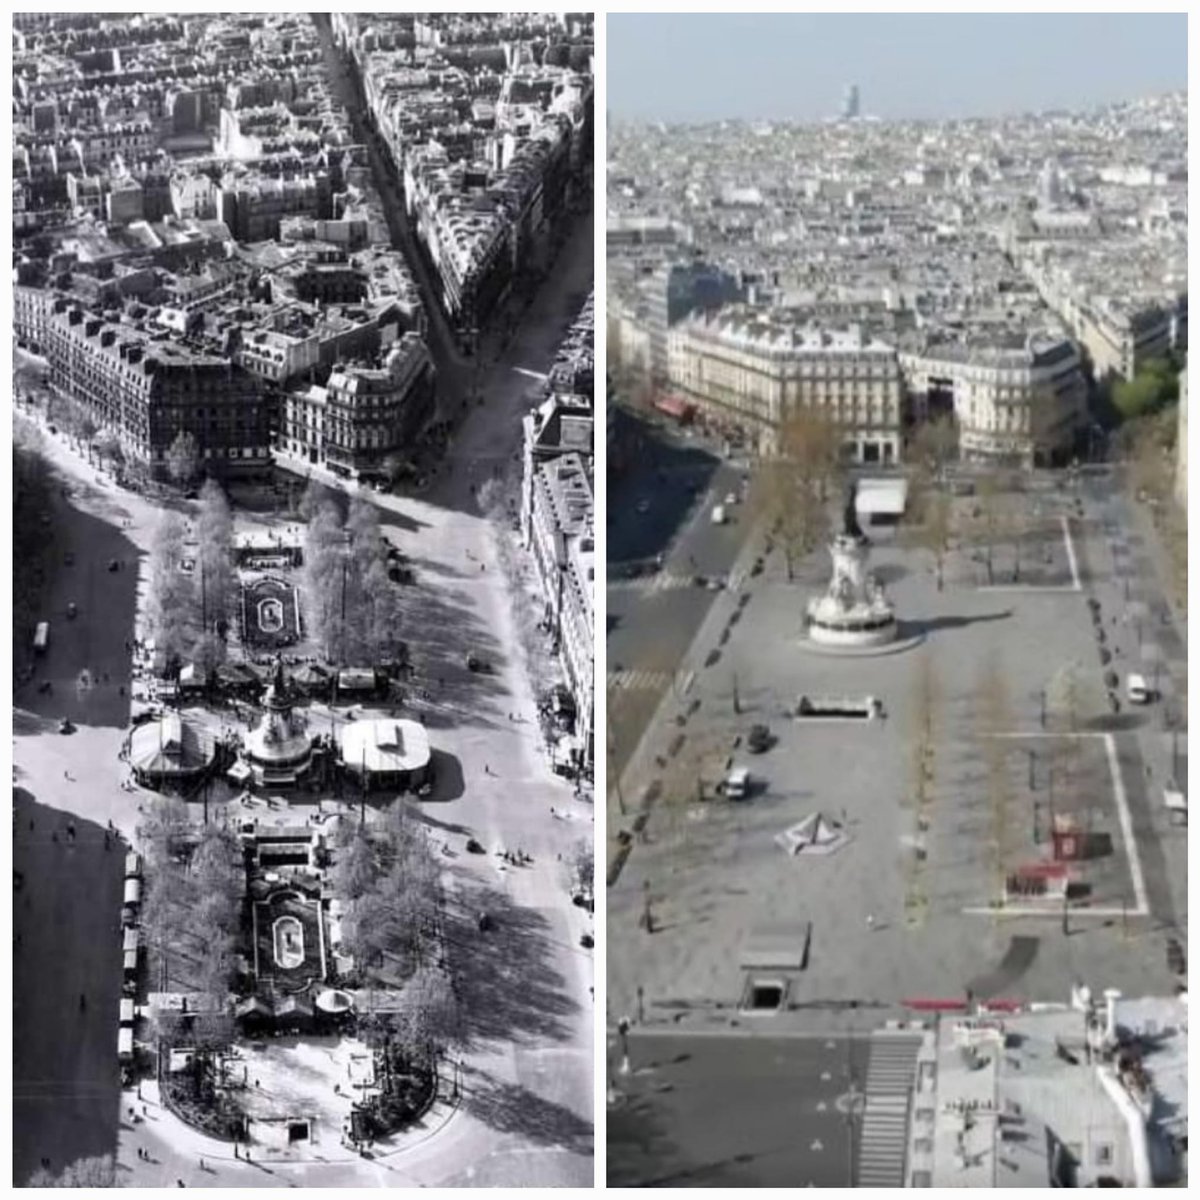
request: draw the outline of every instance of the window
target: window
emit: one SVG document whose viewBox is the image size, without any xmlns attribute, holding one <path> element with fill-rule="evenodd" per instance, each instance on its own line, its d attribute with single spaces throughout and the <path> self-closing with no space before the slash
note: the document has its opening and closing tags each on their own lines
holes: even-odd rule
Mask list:
<svg viewBox="0 0 1200 1200">
<path fill-rule="evenodd" d="M 1113 1147 L 1111 1143 L 1104 1142 L 1096 1145 L 1095 1150 L 1095 1162 L 1097 1166 L 1111 1166 L 1113 1161 Z"/>
</svg>

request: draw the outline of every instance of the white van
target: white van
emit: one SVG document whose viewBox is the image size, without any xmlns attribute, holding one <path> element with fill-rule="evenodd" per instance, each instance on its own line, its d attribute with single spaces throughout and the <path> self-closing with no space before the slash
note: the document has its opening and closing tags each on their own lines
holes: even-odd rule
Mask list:
<svg viewBox="0 0 1200 1200">
<path fill-rule="evenodd" d="M 722 791 L 727 799 L 734 800 L 741 800 L 746 798 L 749 792 L 750 780 L 750 774 L 748 769 L 744 767 L 735 767 L 729 771 L 723 783 Z"/>
<path fill-rule="evenodd" d="M 726 521 L 726 511 L 725 506 L 721 504 L 716 504 L 712 511 L 712 523 L 716 525 L 723 525 Z"/>
<path fill-rule="evenodd" d="M 1126 693 L 1128 701 L 1132 704 L 1148 704 L 1152 698 L 1152 692 L 1143 676 L 1139 674 L 1132 673 L 1127 676 L 1126 685 Z"/>
</svg>

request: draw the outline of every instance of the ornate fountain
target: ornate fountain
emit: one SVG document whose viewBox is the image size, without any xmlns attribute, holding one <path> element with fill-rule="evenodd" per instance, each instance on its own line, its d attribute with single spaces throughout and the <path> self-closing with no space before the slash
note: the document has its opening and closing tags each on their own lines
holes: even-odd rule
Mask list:
<svg viewBox="0 0 1200 1200">
<path fill-rule="evenodd" d="M 256 786 L 263 787 L 294 785 L 309 771 L 312 758 L 312 739 L 306 731 L 303 718 L 294 712 L 294 703 L 287 684 L 281 661 L 277 660 L 274 677 L 266 692 L 263 703 L 264 711 L 259 723 L 243 736 L 243 757 L 250 768 Z"/>
<path fill-rule="evenodd" d="M 884 645 L 897 639 L 898 627 L 894 609 L 882 586 L 867 568 L 870 542 L 859 526 L 856 507 L 857 483 L 851 482 L 847 490 L 842 531 L 834 536 L 829 547 L 833 565 L 833 574 L 826 594 L 810 601 L 807 608 L 807 627 L 810 640 L 825 647 L 855 649 Z"/>
</svg>

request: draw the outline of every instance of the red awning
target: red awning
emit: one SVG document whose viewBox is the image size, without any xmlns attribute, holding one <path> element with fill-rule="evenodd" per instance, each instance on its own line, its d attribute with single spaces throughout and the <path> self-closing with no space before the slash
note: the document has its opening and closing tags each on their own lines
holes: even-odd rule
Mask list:
<svg viewBox="0 0 1200 1200">
<path fill-rule="evenodd" d="M 695 411 L 695 406 L 682 398 L 674 395 L 662 395 L 655 400 L 655 408 L 668 415 L 681 420 L 692 416 Z"/>
</svg>

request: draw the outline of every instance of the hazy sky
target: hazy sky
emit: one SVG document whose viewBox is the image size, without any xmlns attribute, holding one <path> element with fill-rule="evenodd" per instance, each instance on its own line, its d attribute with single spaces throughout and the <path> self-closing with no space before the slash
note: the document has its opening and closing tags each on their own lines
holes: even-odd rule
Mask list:
<svg viewBox="0 0 1200 1200">
<path fill-rule="evenodd" d="M 1187 87 L 1187 17 L 1183 14 L 1115 15 L 1100 14 L 826 15 L 728 15 L 614 14 L 607 17 L 608 110 L 616 116 L 692 121 L 740 117 L 811 120 L 838 114 L 847 83 L 859 84 L 862 113 L 888 117 L 986 116 L 1059 108 L 1079 108 Z"/>
</svg>

